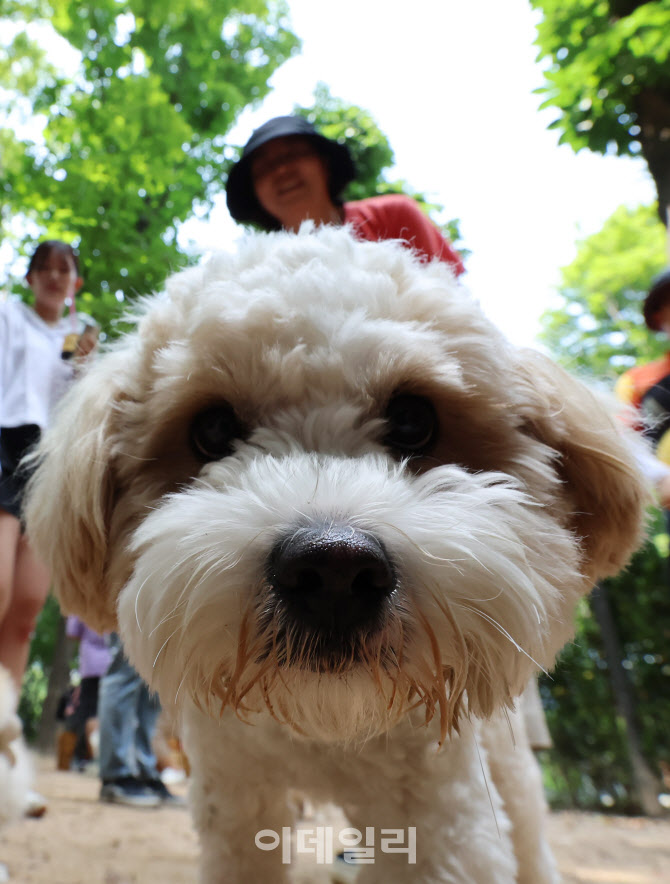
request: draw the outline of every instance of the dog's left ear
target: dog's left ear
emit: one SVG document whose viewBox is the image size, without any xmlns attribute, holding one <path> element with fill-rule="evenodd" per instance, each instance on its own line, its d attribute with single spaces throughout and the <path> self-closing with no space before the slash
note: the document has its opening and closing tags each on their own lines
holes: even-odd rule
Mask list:
<svg viewBox="0 0 670 884">
<path fill-rule="evenodd" d="M 39 465 L 29 484 L 24 514 L 31 543 L 50 571 L 53 589 L 64 611 L 77 614 L 93 628 L 102 631 L 116 628 L 116 599 L 108 577 L 108 539 L 110 518 L 114 503 L 114 490 L 111 472 L 117 407 L 124 394 L 131 361 L 129 352 L 121 351 L 101 360 L 70 389 L 60 404 L 53 424 L 43 437 L 38 449 Z"/>
<path fill-rule="evenodd" d="M 583 384 L 538 352 L 523 350 L 518 353 L 518 408 L 525 421 L 525 431 L 558 453 L 557 468 L 562 480 L 573 530 L 581 538 L 584 551 L 583 572 L 594 581 L 615 574 L 624 567 L 643 539 L 646 506 L 650 503 L 650 492 L 636 465 L 632 451 L 626 441 L 624 424 L 620 425 L 603 401 Z"/>
</svg>

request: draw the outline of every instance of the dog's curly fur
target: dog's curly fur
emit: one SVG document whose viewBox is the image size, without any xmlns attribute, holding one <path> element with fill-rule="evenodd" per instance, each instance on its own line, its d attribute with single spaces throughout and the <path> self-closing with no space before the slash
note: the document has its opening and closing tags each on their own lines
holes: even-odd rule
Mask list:
<svg viewBox="0 0 670 884">
<path fill-rule="evenodd" d="M 32 765 L 22 735 L 21 721 L 16 713 L 17 700 L 15 687 L 10 673 L 4 666 L 0 666 L 0 831 L 21 818 L 27 807 L 29 791 L 32 781 Z M 0 880 L 9 880 L 9 872 L 0 861 Z"/>
<path fill-rule="evenodd" d="M 147 300 L 136 330 L 100 359 L 69 394 L 45 439 L 27 510 L 29 533 L 49 564 L 62 605 L 99 629 L 119 628 L 131 660 L 164 701 L 181 709 L 193 772 L 192 800 L 203 849 L 203 882 L 289 881 L 279 855 L 254 848 L 254 833 L 291 825 L 287 786 L 341 803 L 354 826 L 417 827 L 417 865 L 383 852 L 361 870 L 359 882 L 543 883 L 557 880 L 541 831 L 543 800 L 537 770 L 512 706 L 537 667 L 549 668 L 571 634 L 575 604 L 598 579 L 621 570 L 641 539 L 646 490 L 608 413 L 587 389 L 538 353 L 515 349 L 502 337 L 442 263 L 423 264 L 397 243 L 356 243 L 345 229 L 249 236 L 234 255 L 221 254 L 168 280 L 166 292 Z"/>
</svg>

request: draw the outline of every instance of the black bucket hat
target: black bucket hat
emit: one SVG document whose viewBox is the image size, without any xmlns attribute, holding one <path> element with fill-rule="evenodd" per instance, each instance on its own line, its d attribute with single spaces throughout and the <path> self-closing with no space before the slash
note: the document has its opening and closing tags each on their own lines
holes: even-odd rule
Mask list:
<svg viewBox="0 0 670 884">
<path fill-rule="evenodd" d="M 253 222 L 268 231 L 281 229 L 281 223 L 263 208 L 256 197 L 251 176 L 251 157 L 254 151 L 271 140 L 288 136 L 302 136 L 312 141 L 318 153 L 326 159 L 330 173 L 329 192 L 334 203 L 339 204 L 341 191 L 356 175 L 354 163 L 346 145 L 327 138 L 318 133 L 311 123 L 299 116 L 279 116 L 268 121 L 254 131 L 243 149 L 241 159 L 231 167 L 226 186 L 226 195 L 228 210 L 236 222 Z"/>
<path fill-rule="evenodd" d="M 664 271 L 654 278 L 648 294 L 643 305 L 643 314 L 647 327 L 653 331 L 659 331 L 660 327 L 655 317 L 657 313 L 665 304 L 670 298 L 670 268 Z"/>
</svg>

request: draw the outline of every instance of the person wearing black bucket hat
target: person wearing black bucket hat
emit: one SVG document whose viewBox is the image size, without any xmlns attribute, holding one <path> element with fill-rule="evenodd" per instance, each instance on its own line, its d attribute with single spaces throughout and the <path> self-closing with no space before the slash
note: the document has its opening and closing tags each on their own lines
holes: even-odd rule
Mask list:
<svg viewBox="0 0 670 884">
<path fill-rule="evenodd" d="M 437 258 L 450 264 L 456 276 L 465 271 L 460 256 L 421 210 L 415 200 L 401 194 L 378 196 L 352 202 L 343 202 L 341 196 L 347 184 L 355 178 L 356 170 L 347 146 L 320 134 L 308 120 L 298 116 L 279 116 L 268 121 L 254 131 L 244 147 L 239 161 L 231 168 L 226 185 L 227 203 L 231 215 L 238 223 L 251 223 L 266 231 L 283 229 L 297 231 L 304 220 L 311 220 L 318 224 L 349 224 L 358 238 L 368 240 L 399 239 L 425 259 Z"/>
<path fill-rule="evenodd" d="M 355 168 L 348 148 L 344 145 L 320 135 L 305 118 L 294 116 L 281 116 L 270 120 L 255 130 L 244 147 L 241 158 L 231 169 L 226 186 L 227 203 L 231 216 L 238 222 L 251 222 L 268 231 L 281 229 L 282 223 L 265 209 L 256 195 L 254 180 L 258 175 L 259 163 L 269 152 L 268 147 L 259 155 L 260 149 L 280 139 L 280 144 L 274 146 L 287 149 L 265 163 L 266 169 L 261 169 L 261 175 L 271 171 L 270 164 L 279 165 L 282 161 L 299 160 L 309 155 L 322 157 L 327 163 L 330 175 L 327 188 L 333 205 L 338 205 L 340 193 L 355 176 Z"/>
<path fill-rule="evenodd" d="M 655 277 L 643 305 L 643 313 L 646 325 L 653 331 L 665 331 L 670 337 L 670 267 Z"/>
</svg>

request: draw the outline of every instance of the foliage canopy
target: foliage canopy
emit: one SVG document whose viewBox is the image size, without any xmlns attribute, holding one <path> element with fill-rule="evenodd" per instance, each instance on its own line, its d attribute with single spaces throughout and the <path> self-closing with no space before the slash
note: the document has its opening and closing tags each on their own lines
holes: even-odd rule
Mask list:
<svg viewBox="0 0 670 884">
<path fill-rule="evenodd" d="M 153 290 L 184 259 L 177 250 L 176 231 L 197 205 L 207 210 L 220 190 L 228 157 L 225 134 L 247 104 L 260 101 L 269 91 L 268 78 L 300 45 L 289 27 L 284 0 L 175 0 L 163 5 L 144 0 L 1 0 L 0 16 L 11 38 L 0 46 L 0 78 L 5 88 L 0 93 L 0 145 L 3 151 L 3 199 L 0 220 L 4 236 L 16 235 L 15 218 L 32 223 L 29 232 L 81 243 L 85 281 L 81 305 L 105 326 L 122 311 L 124 296 Z M 58 36 L 58 65 L 45 53 L 43 36 L 47 21 Z M 40 132 L 28 122 L 36 117 L 43 123 Z"/>
<path fill-rule="evenodd" d="M 652 207 L 643 206 L 632 210 L 623 206 L 618 208 L 599 231 L 580 242 L 574 262 L 561 269 L 561 280 L 558 290 L 560 302 L 557 307 L 544 313 L 541 319 L 542 330 L 539 336 L 557 359 L 569 368 L 602 379 L 611 379 L 640 360 L 649 360 L 667 351 L 667 342 L 646 329 L 642 317 L 642 305 L 652 279 L 663 267 L 665 260 L 665 232 Z"/>
<path fill-rule="evenodd" d="M 635 155 L 641 152 L 656 183 L 661 216 L 665 221 L 670 196 L 670 0 L 530 0 L 531 6 L 543 13 L 536 29 L 539 58 L 551 62 L 545 70 L 545 84 L 539 91 L 546 96 L 542 107 L 556 107 L 561 114 L 551 126 L 561 131 L 560 140 L 578 150 L 585 147 L 595 152 Z"/>
</svg>

